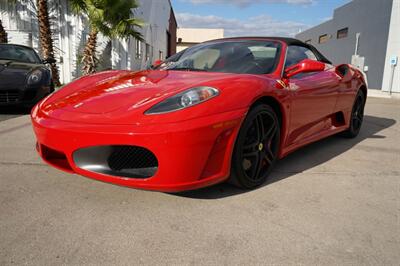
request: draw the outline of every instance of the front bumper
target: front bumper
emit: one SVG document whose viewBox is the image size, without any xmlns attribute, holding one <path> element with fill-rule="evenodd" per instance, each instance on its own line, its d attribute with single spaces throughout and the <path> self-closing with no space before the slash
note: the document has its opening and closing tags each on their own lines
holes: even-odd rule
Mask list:
<svg viewBox="0 0 400 266">
<path fill-rule="evenodd" d="M 98 180 L 124 186 L 143 189 L 170 192 L 189 190 L 212 185 L 226 180 L 229 176 L 231 156 L 236 138 L 242 121 L 247 110 L 237 110 L 206 117 L 175 123 L 151 125 L 114 125 L 82 124 L 63 121 L 47 117 L 35 107 L 32 112 L 32 122 L 38 145 L 38 152 L 45 161 L 55 167 L 71 173 L 75 173 Z M 112 172 L 98 172 L 79 167 L 80 163 L 76 161 L 76 154 L 81 150 L 92 147 L 107 147 L 117 145 L 125 145 L 142 147 L 152 152 L 158 160 L 158 167 L 153 176 L 146 178 L 138 178 L 112 175 Z M 49 149 L 54 156 L 49 157 Z"/>
<path fill-rule="evenodd" d="M 51 92 L 51 86 L 45 86 L 39 85 L 32 87 L 25 88 L 27 87 L 19 88 L 6 88 L 0 87 L 0 106 L 21 105 L 31 105 L 31 106 L 35 104 Z"/>
</svg>

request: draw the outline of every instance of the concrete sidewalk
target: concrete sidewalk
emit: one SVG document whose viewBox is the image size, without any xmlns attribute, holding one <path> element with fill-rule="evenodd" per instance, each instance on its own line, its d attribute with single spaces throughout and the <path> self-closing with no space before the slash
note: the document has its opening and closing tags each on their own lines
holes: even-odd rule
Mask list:
<svg viewBox="0 0 400 266">
<path fill-rule="evenodd" d="M 224 184 L 196 191 L 177 194 L 170 194 L 143 191 L 120 187 L 61 172 L 45 165 L 40 161 L 34 150 L 34 140 L 28 115 L 0 122 L 0 265 L 27 265 L 92 264 L 108 265 L 121 264 L 127 265 L 146 264 L 210 264 L 215 265 L 254 264 L 397 265 L 400 260 L 400 228 L 399 224 L 400 200 L 400 100 L 368 98 L 365 121 L 360 137 L 351 140 L 333 137 L 306 147 L 279 162 L 268 184 L 253 191 L 243 191 Z"/>
</svg>

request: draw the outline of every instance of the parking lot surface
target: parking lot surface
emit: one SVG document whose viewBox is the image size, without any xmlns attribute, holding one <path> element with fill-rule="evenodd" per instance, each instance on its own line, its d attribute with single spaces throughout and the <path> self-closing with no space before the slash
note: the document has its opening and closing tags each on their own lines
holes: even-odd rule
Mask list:
<svg viewBox="0 0 400 266">
<path fill-rule="evenodd" d="M 280 161 L 267 184 L 253 191 L 243 191 L 224 184 L 195 191 L 176 194 L 143 191 L 116 186 L 61 172 L 47 166 L 41 162 L 34 150 L 35 142 L 29 119 L 26 115 L 2 121 L 0 127 L 0 265 L 28 265 L 91 264 L 101 265 L 174 264 L 210 264 L 215 265 L 248 264 L 266 264 L 385 265 L 398 265 L 400 258 L 400 226 L 399 222 L 400 202 L 400 100 L 368 98 L 365 121 L 360 135 L 355 139 L 343 139 L 335 136 L 303 148 Z"/>
</svg>

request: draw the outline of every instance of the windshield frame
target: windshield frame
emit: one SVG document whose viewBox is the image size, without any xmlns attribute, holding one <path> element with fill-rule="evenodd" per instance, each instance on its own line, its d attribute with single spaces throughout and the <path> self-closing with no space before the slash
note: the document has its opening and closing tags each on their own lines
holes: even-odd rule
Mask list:
<svg viewBox="0 0 400 266">
<path fill-rule="evenodd" d="M 25 61 L 16 59 L 12 59 L 2 58 L 0 56 L 0 60 L 9 61 L 13 61 L 22 63 L 33 64 L 42 64 L 42 61 L 40 57 L 33 48 L 25 46 L 12 44 L 0 44 L 0 47 L 6 47 L 6 50 L 9 46 L 10 47 L 14 48 L 15 47 L 27 50 L 27 51 L 32 52 L 33 55 L 36 59 L 36 61 L 34 62 Z"/>
<path fill-rule="evenodd" d="M 226 43 L 252 43 L 250 42 L 259 43 L 273 43 L 277 45 L 276 47 L 277 49 L 274 59 L 273 66 L 267 73 L 240 73 L 230 72 L 220 71 L 222 72 L 216 71 L 209 71 L 205 70 L 193 69 L 195 71 L 200 71 L 208 73 L 216 73 L 239 74 L 262 75 L 266 75 L 275 73 L 278 69 L 280 65 L 282 53 L 283 49 L 284 51 L 284 46 L 281 41 L 265 38 L 267 39 L 231 39 L 210 41 L 201 43 L 187 48 L 173 55 L 165 60 L 162 64 L 158 65 L 153 68 L 155 70 L 182 71 L 192 71 L 193 70 L 188 69 L 172 69 L 174 68 L 169 69 L 165 64 L 179 61 L 181 57 L 191 50 L 198 50 L 202 46 L 206 47 L 212 45 Z"/>
</svg>

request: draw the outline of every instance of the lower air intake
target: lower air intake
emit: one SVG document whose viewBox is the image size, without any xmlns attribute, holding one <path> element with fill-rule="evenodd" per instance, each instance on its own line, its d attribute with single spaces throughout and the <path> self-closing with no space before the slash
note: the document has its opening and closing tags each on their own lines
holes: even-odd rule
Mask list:
<svg viewBox="0 0 400 266">
<path fill-rule="evenodd" d="M 74 152 L 73 156 L 74 162 L 79 168 L 89 171 L 104 174 L 121 177 L 136 178 L 142 179 L 154 176 L 158 169 L 158 160 L 152 152 L 145 148 L 136 146 L 122 145 L 113 145 L 111 146 L 97 146 L 80 149 Z"/>
<path fill-rule="evenodd" d="M 120 171 L 126 169 L 148 168 L 157 167 L 158 163 L 156 158 L 154 154 L 148 150 L 144 148 L 135 146 L 114 146 L 113 151 L 108 158 L 108 164 L 111 169 L 115 171 Z"/>
</svg>

